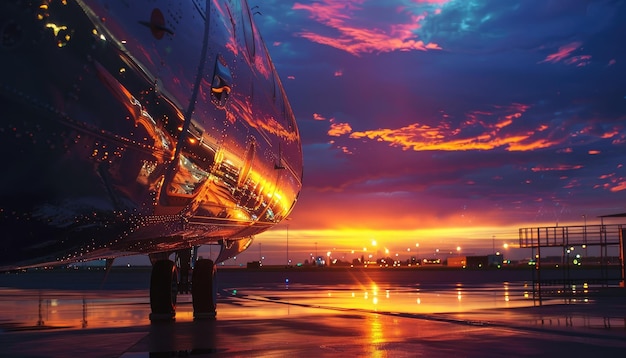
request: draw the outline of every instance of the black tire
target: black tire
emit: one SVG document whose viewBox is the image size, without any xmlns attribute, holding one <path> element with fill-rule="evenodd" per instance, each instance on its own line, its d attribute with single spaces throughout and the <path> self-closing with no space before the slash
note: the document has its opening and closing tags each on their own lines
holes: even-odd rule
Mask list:
<svg viewBox="0 0 626 358">
<path fill-rule="evenodd" d="M 192 279 L 192 297 L 194 313 L 194 318 L 215 318 L 216 314 L 216 296 L 215 273 L 215 266 L 213 261 L 208 259 L 203 259 L 197 261 L 193 270 Z"/>
<path fill-rule="evenodd" d="M 176 266 L 171 260 L 161 260 L 154 263 L 152 268 L 150 290 L 150 302 L 152 314 L 150 316 L 151 319 L 172 319 L 175 315 L 178 286 L 178 274 Z"/>
</svg>

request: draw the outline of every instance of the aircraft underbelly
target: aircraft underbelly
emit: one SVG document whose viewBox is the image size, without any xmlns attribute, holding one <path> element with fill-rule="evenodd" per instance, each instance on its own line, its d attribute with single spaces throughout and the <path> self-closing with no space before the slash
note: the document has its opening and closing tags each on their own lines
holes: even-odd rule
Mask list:
<svg viewBox="0 0 626 358">
<path fill-rule="evenodd" d="M 289 139 L 288 149 L 274 149 L 274 139 L 258 135 L 260 121 L 274 116 L 268 108 L 256 114 L 254 99 L 237 89 L 237 81 L 254 79 L 249 73 L 235 75 L 238 51 L 215 53 L 216 46 L 200 46 L 198 42 L 230 34 L 222 22 L 206 27 L 198 3 L 156 2 L 154 9 L 142 9 L 132 2 L 86 1 L 53 2 L 34 10 L 18 0 L 0 4 L 0 21 L 3 31 L 0 52 L 0 146 L 4 175 L 0 176 L 0 228 L 3 234 L 0 249 L 0 268 L 35 265 L 34 257 L 48 264 L 124 254 L 172 250 L 233 238 L 250 237 L 269 228 L 289 214 L 300 188 L 301 160 L 292 165 L 281 157 L 301 156 L 298 136 L 280 135 Z M 232 88 L 230 100 L 216 92 L 214 71 Z M 160 16 L 186 18 L 175 26 L 154 27 Z M 204 36 L 202 28 L 217 36 Z M 243 121 L 240 113 L 250 113 Z"/>
</svg>

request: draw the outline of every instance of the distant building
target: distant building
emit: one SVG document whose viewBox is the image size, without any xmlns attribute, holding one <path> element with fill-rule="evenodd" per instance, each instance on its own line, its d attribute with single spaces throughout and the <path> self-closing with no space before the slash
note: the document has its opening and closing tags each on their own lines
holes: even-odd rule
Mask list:
<svg viewBox="0 0 626 358">
<path fill-rule="evenodd" d="M 469 268 L 474 269 L 483 268 L 487 268 L 489 263 L 488 258 L 488 256 L 467 256 L 466 259 L 466 267 Z"/>
<path fill-rule="evenodd" d="M 488 266 L 491 267 L 498 267 L 498 268 L 502 267 L 503 263 L 503 255 L 497 254 L 493 254 L 491 255 L 487 255 L 488 262 Z"/>
<path fill-rule="evenodd" d="M 465 268 L 467 265 L 467 260 L 466 256 L 456 256 L 452 257 L 448 257 L 447 262 L 447 266 L 452 267 L 458 267 Z"/>
<path fill-rule="evenodd" d="M 259 261 L 252 261 L 247 263 L 247 269 L 260 269 L 261 265 L 261 262 Z"/>
</svg>

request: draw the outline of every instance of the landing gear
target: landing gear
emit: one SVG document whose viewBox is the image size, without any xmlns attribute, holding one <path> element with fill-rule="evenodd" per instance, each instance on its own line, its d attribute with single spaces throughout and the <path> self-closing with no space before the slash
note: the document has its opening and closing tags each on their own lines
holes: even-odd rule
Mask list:
<svg viewBox="0 0 626 358">
<path fill-rule="evenodd" d="M 216 309 L 217 287 L 215 278 L 216 266 L 213 260 L 207 259 L 201 259 L 196 261 L 192 272 L 191 283 L 188 279 L 188 274 L 190 267 L 190 253 L 177 252 L 178 260 L 176 260 L 180 265 L 180 275 L 176 263 L 170 260 L 167 253 L 150 255 L 152 266 L 150 289 L 151 320 L 170 320 L 175 319 L 177 298 L 177 293 L 187 293 L 191 287 L 194 314 L 194 319 L 216 319 Z"/>
<path fill-rule="evenodd" d="M 179 269 L 179 273 L 178 294 L 187 294 L 191 292 L 191 284 L 189 275 L 191 270 L 191 264 L 192 250 L 180 250 L 176 252 L 176 262 Z"/>
<path fill-rule="evenodd" d="M 151 311 L 150 320 L 161 319 L 175 319 L 176 301 L 178 290 L 178 271 L 176 265 L 171 260 L 159 260 L 153 263 L 150 287 L 150 299 Z"/>
<path fill-rule="evenodd" d="M 213 261 L 209 259 L 202 259 L 197 261 L 192 276 L 192 295 L 194 314 L 194 319 L 215 319 L 216 315 L 216 297 L 217 293 L 216 287 L 215 276 L 216 268 Z"/>
</svg>

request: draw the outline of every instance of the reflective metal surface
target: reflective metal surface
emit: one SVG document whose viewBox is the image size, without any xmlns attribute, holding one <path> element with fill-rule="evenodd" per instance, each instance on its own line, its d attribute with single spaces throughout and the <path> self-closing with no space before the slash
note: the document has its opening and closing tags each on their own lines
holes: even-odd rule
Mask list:
<svg viewBox="0 0 626 358">
<path fill-rule="evenodd" d="M 0 251 L 0 270 L 138 253 L 167 252 L 202 244 L 217 243 L 244 250 L 253 236 L 278 223 L 291 212 L 301 187 L 302 157 L 299 133 L 288 100 L 245 1 L 121 1 L 107 0 L 29 1 L 13 0 L 0 3 L 0 145 L 3 174 L 0 178 L 0 229 L 3 233 Z M 237 254 L 232 248 L 224 258 Z"/>
</svg>

